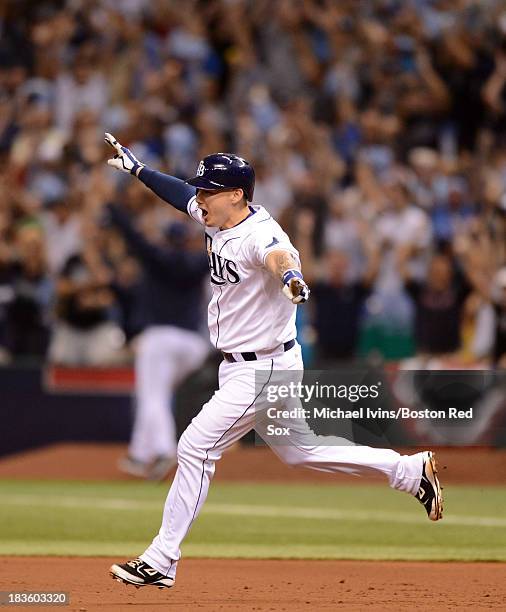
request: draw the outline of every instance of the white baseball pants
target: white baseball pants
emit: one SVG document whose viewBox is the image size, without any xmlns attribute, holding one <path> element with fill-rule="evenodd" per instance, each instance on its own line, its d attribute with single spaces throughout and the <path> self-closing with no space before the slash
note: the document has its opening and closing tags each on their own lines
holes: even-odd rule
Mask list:
<svg viewBox="0 0 506 612">
<path fill-rule="evenodd" d="M 209 344 L 198 333 L 171 326 L 151 326 L 140 335 L 136 353 L 135 366 L 135 377 L 136 412 L 129 450 L 130 457 L 147 463 L 159 456 L 175 457 L 177 445 L 176 431 L 172 408 L 174 390 L 180 382 L 203 363 L 209 352 Z"/>
<path fill-rule="evenodd" d="M 219 369 L 219 388 L 194 419 L 183 434 L 177 447 L 178 467 L 165 504 L 161 528 L 151 544 L 141 556 L 144 561 L 165 575 L 174 577 L 180 555 L 180 545 L 198 514 L 207 496 L 209 486 L 215 470 L 215 462 L 220 459 L 225 450 L 255 426 L 255 370 L 263 370 L 266 381 L 275 370 L 303 370 L 300 346 L 296 344 L 294 348 L 273 358 L 256 361 L 230 363 L 223 360 Z M 278 456 L 288 464 L 332 472 L 341 471 L 357 474 L 374 472 L 385 475 L 393 488 L 413 494 L 418 490 L 423 466 L 421 453 L 410 456 L 403 456 L 390 449 L 379 449 L 363 446 L 306 446 L 276 445 L 273 449 Z"/>
</svg>

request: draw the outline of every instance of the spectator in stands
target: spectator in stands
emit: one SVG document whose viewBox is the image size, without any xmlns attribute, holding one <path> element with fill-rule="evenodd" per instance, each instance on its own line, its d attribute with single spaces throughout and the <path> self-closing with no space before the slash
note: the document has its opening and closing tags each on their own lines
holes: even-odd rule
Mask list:
<svg viewBox="0 0 506 612">
<path fill-rule="evenodd" d="M 393 170 L 384 180 L 380 187 L 383 209 L 376 219 L 375 231 L 383 250 L 382 278 L 387 286 L 391 286 L 397 282 L 398 274 L 396 259 L 400 251 L 408 249 L 410 253 L 410 260 L 408 265 L 412 268 L 413 274 L 419 277 L 423 275 L 425 257 L 431 245 L 431 229 L 428 216 L 424 211 L 410 202 L 410 195 L 402 171 Z"/>
<path fill-rule="evenodd" d="M 109 92 L 109 85 L 103 74 L 97 69 L 103 60 L 95 47 L 90 41 L 82 44 L 76 56 L 73 60 L 71 72 L 62 72 L 56 80 L 54 93 L 55 105 L 55 117 L 56 125 L 65 133 L 70 133 L 77 113 L 83 109 L 90 110 L 99 115 L 105 111 L 108 102 Z"/>
<path fill-rule="evenodd" d="M 495 54 L 494 61 L 494 68 L 492 73 L 484 85 L 482 91 L 483 98 L 490 113 L 490 117 L 491 127 L 494 131 L 501 139 L 501 143 L 504 147 L 506 143 L 505 136 L 506 138 L 506 35 Z"/>
<path fill-rule="evenodd" d="M 314 258 L 311 240 L 315 219 L 314 213 L 308 210 L 302 210 L 298 216 L 296 242 L 303 262 L 305 277 L 311 285 L 314 302 L 314 324 L 317 340 L 317 356 L 321 363 L 327 363 L 339 360 L 349 360 L 355 358 L 358 341 L 360 317 L 363 313 L 364 302 L 370 293 L 379 268 L 379 252 L 377 246 L 366 236 L 357 231 L 365 260 L 358 275 L 351 276 L 349 256 L 346 252 L 330 248 L 321 259 Z"/>
<path fill-rule="evenodd" d="M 492 363 L 496 366 L 506 368 L 506 268 L 502 267 L 497 273 L 495 277 L 493 286 L 489 296 L 490 301 L 493 306 L 495 315 L 494 338 L 492 353 Z"/>
<path fill-rule="evenodd" d="M 11 219 L 10 209 L 6 208 L 5 201 L 0 206 L 0 363 L 4 363 L 9 360 L 9 356 L 6 345 L 7 339 L 7 309 L 13 297 L 13 290 L 11 285 L 10 270 L 10 263 L 12 255 L 12 247 L 10 239 Z"/>
<path fill-rule="evenodd" d="M 81 239 L 81 221 L 63 192 L 51 196 L 44 201 L 44 209 L 40 215 L 42 225 L 44 232 L 49 269 L 55 275 L 60 273 L 66 261 L 71 257 L 78 254 L 82 248 Z"/>
<path fill-rule="evenodd" d="M 7 277 L 12 293 L 7 306 L 6 329 L 6 345 L 12 357 L 44 357 L 48 346 L 52 303 L 53 297 L 53 283 L 48 271 L 44 246 L 43 235 L 39 226 L 34 223 L 26 222 L 17 229 L 15 237 L 15 255 L 8 268 Z"/>
<path fill-rule="evenodd" d="M 493 309 L 491 362 L 493 366 L 504 368 L 506 364 L 506 266 L 496 269 L 491 264 L 490 242 L 487 245 L 487 235 L 482 231 L 481 236 L 478 231 L 460 235 L 455 242 L 455 249 L 462 261 L 465 270 L 474 289 Z"/>
<path fill-rule="evenodd" d="M 415 305 L 415 335 L 417 351 L 426 356 L 439 356 L 452 354 L 461 347 L 461 326 L 465 300 L 471 291 L 471 285 L 459 270 L 451 257 L 443 253 L 435 254 L 430 261 L 426 280 L 421 281 L 413 278 L 407 265 L 410 251 L 406 250 L 400 256 L 400 272 L 405 288 Z"/>
<path fill-rule="evenodd" d="M 124 333 L 113 319 L 112 310 L 114 303 L 114 296 L 111 286 L 113 279 L 113 272 L 106 262 L 104 255 L 107 238 L 103 229 L 89 225 L 85 230 L 83 251 L 70 257 L 65 264 L 59 276 L 57 286 L 57 319 L 55 323 L 48 357 L 53 363 L 70 366 L 104 366 L 117 364 L 125 361 L 124 346 Z"/>
</svg>

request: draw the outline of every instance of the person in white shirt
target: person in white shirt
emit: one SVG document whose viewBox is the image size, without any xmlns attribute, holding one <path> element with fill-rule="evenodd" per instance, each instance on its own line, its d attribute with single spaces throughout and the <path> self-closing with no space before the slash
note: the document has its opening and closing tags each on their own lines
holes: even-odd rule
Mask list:
<svg viewBox="0 0 506 612">
<path fill-rule="evenodd" d="M 115 157 L 107 162 L 111 166 L 134 175 L 163 199 L 188 214 L 204 227 L 212 290 L 208 313 L 211 343 L 224 355 L 219 370 L 219 388 L 183 433 L 178 444 L 178 468 L 166 500 L 160 532 L 141 556 L 125 563 L 112 565 L 110 572 L 114 579 L 137 586 L 170 587 L 174 585 L 181 544 L 205 501 L 217 461 L 225 450 L 258 424 L 256 404 L 266 387 L 284 372 L 303 373 L 303 364 L 295 326 L 296 306 L 309 298 L 309 289 L 303 279 L 298 253 L 281 227 L 262 206 L 251 206 L 254 187 L 254 171 L 248 162 L 234 154 L 220 153 L 209 155 L 200 162 L 195 177 L 185 182 L 145 167 L 127 147 L 122 147 L 111 134 L 106 134 L 106 141 L 115 151 Z M 273 450 L 287 463 L 330 472 L 341 471 L 358 474 L 373 471 L 386 475 L 392 487 L 415 495 L 424 506 L 430 519 L 437 520 L 442 517 L 442 498 L 433 455 L 430 450 L 405 457 L 392 450 L 352 445 L 303 445 L 295 443 L 272 445 Z"/>
</svg>

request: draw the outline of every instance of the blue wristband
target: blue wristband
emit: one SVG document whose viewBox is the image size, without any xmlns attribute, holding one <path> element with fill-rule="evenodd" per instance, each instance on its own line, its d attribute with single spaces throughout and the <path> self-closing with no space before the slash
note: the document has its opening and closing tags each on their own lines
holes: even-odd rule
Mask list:
<svg viewBox="0 0 506 612">
<path fill-rule="evenodd" d="M 289 281 L 293 278 L 297 278 L 301 280 L 303 280 L 303 278 L 302 273 L 298 270 L 294 269 L 290 269 L 285 272 L 282 277 L 282 281 L 285 285 L 289 283 Z"/>
</svg>

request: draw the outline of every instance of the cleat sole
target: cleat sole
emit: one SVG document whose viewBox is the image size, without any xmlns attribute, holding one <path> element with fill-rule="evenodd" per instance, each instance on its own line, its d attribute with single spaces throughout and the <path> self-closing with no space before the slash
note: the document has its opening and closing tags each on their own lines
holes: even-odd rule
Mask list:
<svg viewBox="0 0 506 612">
<path fill-rule="evenodd" d="M 431 452 L 430 454 L 429 461 L 434 477 L 434 483 L 436 488 L 435 511 L 435 517 L 430 520 L 436 521 L 443 518 L 443 501 L 442 488 L 439 482 L 438 475 L 437 464 L 435 456 L 435 453 Z"/>
</svg>

